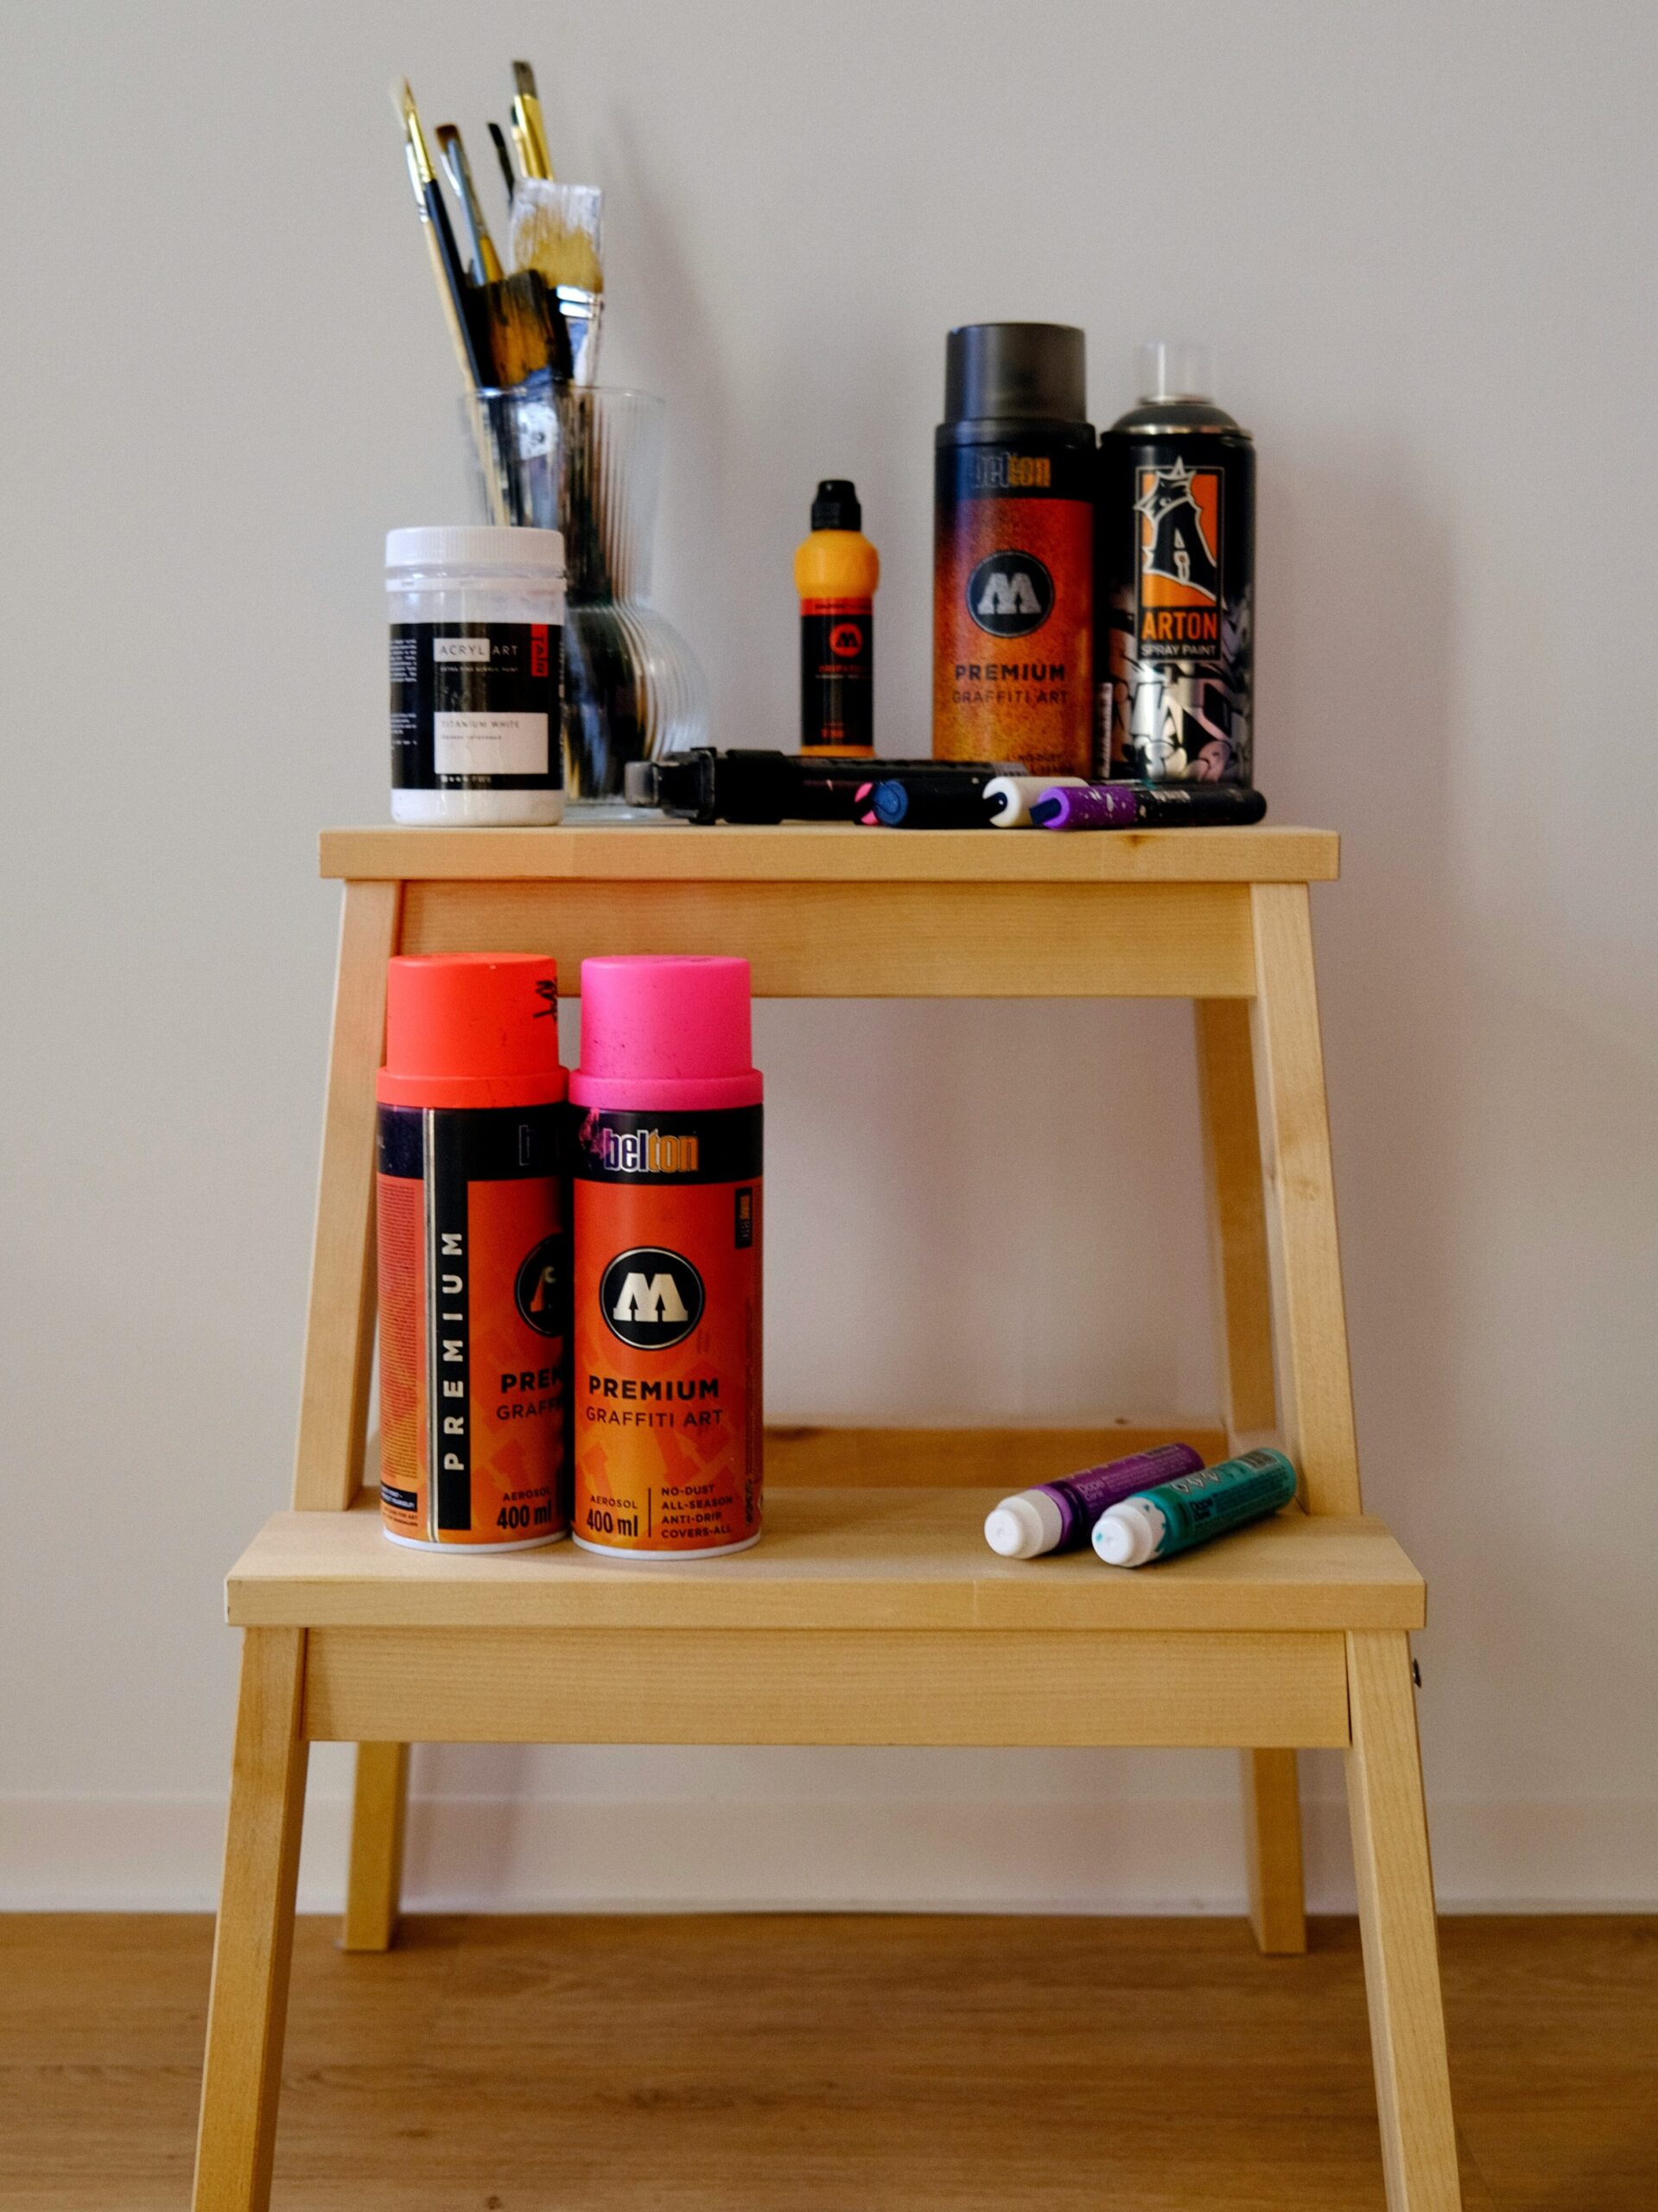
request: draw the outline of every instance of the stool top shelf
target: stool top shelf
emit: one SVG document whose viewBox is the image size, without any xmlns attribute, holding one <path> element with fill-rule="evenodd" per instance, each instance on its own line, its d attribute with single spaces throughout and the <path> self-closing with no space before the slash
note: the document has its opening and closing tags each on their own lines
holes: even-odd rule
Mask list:
<svg viewBox="0 0 1658 2212">
<path fill-rule="evenodd" d="M 1304 883 L 1333 880 L 1339 872 L 1339 838 L 1330 830 L 1291 826 L 1130 830 L 1071 834 L 986 830 L 887 831 L 847 824 L 788 824 L 765 827 L 645 823 L 505 829 L 374 827 L 326 830 L 321 839 L 321 874 L 327 878 L 361 880 L 731 880 L 837 883 Z"/>
</svg>

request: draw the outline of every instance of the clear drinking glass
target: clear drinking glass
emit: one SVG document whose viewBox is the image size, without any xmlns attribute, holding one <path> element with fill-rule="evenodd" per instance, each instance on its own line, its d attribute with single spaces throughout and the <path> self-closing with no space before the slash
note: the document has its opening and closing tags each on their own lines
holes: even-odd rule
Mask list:
<svg viewBox="0 0 1658 2212">
<path fill-rule="evenodd" d="M 657 396 L 619 388 L 567 386 L 560 394 L 550 425 L 546 403 L 518 391 L 474 394 L 465 403 L 477 460 L 479 492 L 487 519 L 560 527 L 564 533 L 567 579 L 563 691 L 566 813 L 625 818 L 647 811 L 627 807 L 622 791 L 627 763 L 708 742 L 708 708 L 705 678 L 691 648 L 648 601 L 664 440 L 665 404 Z"/>
</svg>

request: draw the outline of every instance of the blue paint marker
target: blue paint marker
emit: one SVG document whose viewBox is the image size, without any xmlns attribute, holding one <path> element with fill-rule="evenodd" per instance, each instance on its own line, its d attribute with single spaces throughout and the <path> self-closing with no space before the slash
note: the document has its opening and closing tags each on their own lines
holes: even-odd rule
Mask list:
<svg viewBox="0 0 1658 2212">
<path fill-rule="evenodd" d="M 1280 1510 L 1295 1497 L 1298 1479 L 1290 1459 L 1276 1450 L 1261 1448 L 1160 1484 L 1111 1506 L 1096 1523 L 1091 1538 L 1096 1553 L 1109 1565 L 1133 1567 L 1189 1549 Z"/>
</svg>

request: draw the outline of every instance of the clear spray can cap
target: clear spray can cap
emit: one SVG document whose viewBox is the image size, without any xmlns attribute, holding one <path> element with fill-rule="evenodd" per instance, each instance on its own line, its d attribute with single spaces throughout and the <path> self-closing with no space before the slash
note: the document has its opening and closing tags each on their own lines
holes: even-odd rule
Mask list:
<svg viewBox="0 0 1658 2212">
<path fill-rule="evenodd" d="M 1213 397 L 1213 349 L 1199 341 L 1160 340 L 1143 343 L 1137 348 L 1136 363 L 1139 395 L 1142 401 L 1208 401 Z"/>
</svg>

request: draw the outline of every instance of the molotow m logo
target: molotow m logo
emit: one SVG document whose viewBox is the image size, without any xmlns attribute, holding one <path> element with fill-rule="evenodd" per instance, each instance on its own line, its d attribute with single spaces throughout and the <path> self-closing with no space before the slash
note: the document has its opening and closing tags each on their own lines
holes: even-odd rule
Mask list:
<svg viewBox="0 0 1658 2212">
<path fill-rule="evenodd" d="M 1006 638 L 1025 636 L 1040 627 L 1052 610 L 1055 594 L 1051 573 L 1034 555 L 1007 549 L 992 554 L 978 563 L 969 580 L 966 595 L 967 608 L 976 626 L 994 636 Z"/>
<path fill-rule="evenodd" d="M 682 1255 L 663 1248 L 634 1248 L 616 1256 L 605 1270 L 600 1286 L 600 1302 L 607 1328 L 622 1342 L 639 1350 L 664 1350 L 685 1339 L 702 1319 L 705 1299 L 702 1281 L 696 1268 Z"/>
</svg>

